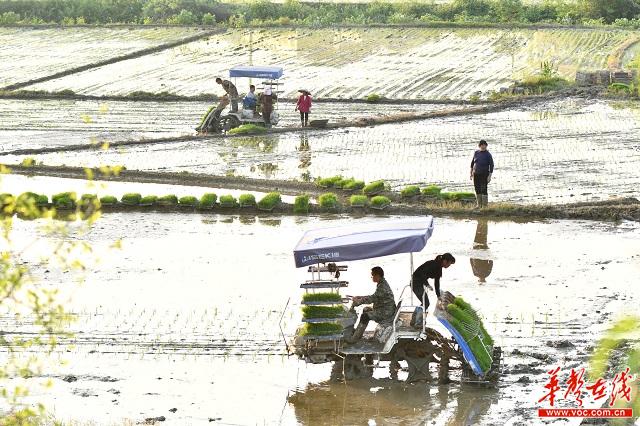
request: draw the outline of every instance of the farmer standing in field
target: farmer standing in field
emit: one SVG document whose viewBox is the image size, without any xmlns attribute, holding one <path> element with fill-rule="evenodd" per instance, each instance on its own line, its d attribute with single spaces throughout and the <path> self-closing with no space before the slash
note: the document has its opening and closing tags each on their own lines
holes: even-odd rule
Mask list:
<svg viewBox="0 0 640 426">
<path fill-rule="evenodd" d="M 302 93 L 299 97 L 297 101 L 295 110 L 300 112 L 301 126 L 304 127 L 308 127 L 308 123 L 309 115 L 311 107 L 311 99 L 310 92 L 306 90 L 298 90 Z"/>
<path fill-rule="evenodd" d="M 231 112 L 238 112 L 238 92 L 236 86 L 232 82 L 228 80 L 224 80 L 219 77 L 216 78 L 216 83 L 220 84 L 223 88 L 228 96 L 231 102 Z"/>
<path fill-rule="evenodd" d="M 479 149 L 475 151 L 471 162 L 470 177 L 473 180 L 475 189 L 477 203 L 476 208 L 486 207 L 488 204 L 488 183 L 490 182 L 494 167 L 493 157 L 487 149 L 488 144 L 485 140 L 481 140 L 478 145 Z"/>
</svg>

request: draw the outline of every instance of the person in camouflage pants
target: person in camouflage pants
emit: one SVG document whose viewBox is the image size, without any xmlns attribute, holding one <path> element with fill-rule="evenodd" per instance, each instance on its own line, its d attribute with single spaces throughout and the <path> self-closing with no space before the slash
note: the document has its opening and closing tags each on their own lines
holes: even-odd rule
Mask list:
<svg viewBox="0 0 640 426">
<path fill-rule="evenodd" d="M 372 320 L 380 324 L 387 324 L 392 323 L 396 308 L 394 296 L 392 291 L 384 276 L 384 272 L 381 267 L 375 266 L 371 271 L 372 281 L 377 284 L 374 294 L 367 296 L 356 296 L 352 298 L 353 303 L 353 307 L 365 304 L 373 304 L 373 307 L 365 307 L 362 314 L 358 325 L 348 342 L 353 343 L 360 340 L 370 320 Z"/>
</svg>

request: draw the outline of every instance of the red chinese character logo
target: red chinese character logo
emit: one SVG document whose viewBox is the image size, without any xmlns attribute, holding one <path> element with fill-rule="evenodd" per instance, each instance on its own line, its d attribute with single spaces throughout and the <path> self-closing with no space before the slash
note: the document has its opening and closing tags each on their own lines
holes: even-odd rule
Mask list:
<svg viewBox="0 0 640 426">
<path fill-rule="evenodd" d="M 608 406 L 613 406 L 618 396 L 630 402 L 631 399 L 630 394 L 631 388 L 627 385 L 627 381 L 633 381 L 633 376 L 628 374 L 629 372 L 629 366 L 625 370 L 615 375 L 612 381 L 612 387 L 611 400 Z"/>
<path fill-rule="evenodd" d="M 565 400 L 569 394 L 574 395 L 576 400 L 579 404 L 579 406 L 583 406 L 583 401 L 581 397 L 582 392 L 581 391 L 582 386 L 585 384 L 583 378 L 585 371 L 584 367 L 580 370 L 579 375 L 572 367 L 570 374 L 570 376 L 566 383 L 567 383 L 568 387 L 564 395 Z"/>
<path fill-rule="evenodd" d="M 596 382 L 591 385 L 587 386 L 586 385 L 586 389 L 590 391 L 592 396 L 593 396 L 595 401 L 605 397 L 605 393 L 606 383 L 602 378 L 599 378 Z"/>
<path fill-rule="evenodd" d="M 560 370 L 560 366 L 554 369 L 547 372 L 550 376 L 548 383 L 543 387 L 548 390 L 547 394 L 538 400 L 538 404 L 548 398 L 550 403 L 550 406 L 554 406 L 555 398 L 555 393 L 560 390 L 557 374 Z"/>
</svg>

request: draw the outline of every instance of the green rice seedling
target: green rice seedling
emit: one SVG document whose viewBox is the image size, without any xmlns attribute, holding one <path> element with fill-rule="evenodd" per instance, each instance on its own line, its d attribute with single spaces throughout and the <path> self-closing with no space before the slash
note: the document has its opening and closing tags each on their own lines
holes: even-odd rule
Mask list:
<svg viewBox="0 0 640 426">
<path fill-rule="evenodd" d="M 55 207 L 61 209 L 71 209 L 75 207 L 76 203 L 76 193 L 72 192 L 65 192 L 63 193 L 59 193 L 52 196 L 52 202 Z"/>
<path fill-rule="evenodd" d="M 117 199 L 116 197 L 111 195 L 107 195 L 100 198 L 100 201 L 102 205 L 113 205 L 117 204 Z"/>
<path fill-rule="evenodd" d="M 338 206 L 338 200 L 336 194 L 332 193 L 324 193 L 319 196 L 318 200 L 320 207 L 324 209 L 328 209 L 332 210 L 337 208 Z"/>
<path fill-rule="evenodd" d="M 179 205 L 181 206 L 196 207 L 198 203 L 198 199 L 194 196 L 182 196 L 178 201 Z"/>
<path fill-rule="evenodd" d="M 92 194 L 83 194 L 80 199 L 79 203 L 79 207 L 85 216 L 86 215 L 90 214 L 100 209 L 101 205 L 100 201 L 97 196 L 98 195 Z"/>
<path fill-rule="evenodd" d="M 231 195 L 221 195 L 219 199 L 220 206 L 224 208 L 232 208 L 237 206 L 237 202 L 236 198 Z"/>
<path fill-rule="evenodd" d="M 296 197 L 294 203 L 293 210 L 295 214 L 307 214 L 309 211 L 309 199 L 310 199 L 309 195 L 304 194 Z"/>
<path fill-rule="evenodd" d="M 439 186 L 435 185 L 430 185 L 425 188 L 422 189 L 422 194 L 423 194 L 430 197 L 436 197 L 440 194 L 442 189 Z"/>
<path fill-rule="evenodd" d="M 385 196 L 376 196 L 371 199 L 370 203 L 370 207 L 374 208 L 375 209 L 383 209 L 387 207 L 391 204 L 391 202 L 389 198 Z"/>
<path fill-rule="evenodd" d="M 238 199 L 240 207 L 251 207 L 256 205 L 256 200 L 254 195 L 250 194 L 246 193 L 248 194 L 241 194 Z"/>
<path fill-rule="evenodd" d="M 122 204 L 127 205 L 135 206 L 139 204 L 142 197 L 139 193 L 127 193 L 122 196 L 121 200 Z"/>
<path fill-rule="evenodd" d="M 342 188 L 346 185 L 350 183 L 355 181 L 354 178 L 343 178 L 336 182 L 335 181 L 334 187 L 337 188 Z"/>
<path fill-rule="evenodd" d="M 158 196 L 157 203 L 159 205 L 169 206 L 173 206 L 178 203 L 178 199 L 176 195 L 170 194 L 171 195 L 167 195 L 159 197 Z"/>
<path fill-rule="evenodd" d="M 323 188 L 328 188 L 333 187 L 339 182 L 343 179 L 342 176 L 332 176 L 334 177 L 322 178 L 318 179 L 316 183 L 317 183 L 317 185 Z"/>
<path fill-rule="evenodd" d="M 201 197 L 199 205 L 201 209 L 211 209 L 215 206 L 217 199 L 217 195 L 214 193 L 206 193 Z"/>
<path fill-rule="evenodd" d="M 39 194 L 36 199 L 36 205 L 41 206 L 45 206 L 47 205 L 49 201 L 48 196 L 41 194 Z"/>
<path fill-rule="evenodd" d="M 36 165 L 36 161 L 31 157 L 28 157 L 23 159 L 20 165 L 23 167 L 31 167 L 35 165 Z"/>
<path fill-rule="evenodd" d="M 343 306 L 323 306 L 307 305 L 302 307 L 303 317 L 308 319 L 311 318 L 335 318 L 343 316 L 345 314 L 345 310 Z"/>
<path fill-rule="evenodd" d="M 272 192 L 265 195 L 258 203 L 258 207 L 260 210 L 271 211 L 281 203 L 281 197 L 280 193 L 276 192 Z"/>
<path fill-rule="evenodd" d="M 228 134 L 232 135 L 253 134 L 261 133 L 265 133 L 268 131 L 265 127 L 253 124 L 244 124 L 240 126 L 229 130 Z"/>
<path fill-rule="evenodd" d="M 475 193 L 467 192 L 441 192 L 439 195 L 440 198 L 444 200 L 458 201 L 475 199 Z"/>
<path fill-rule="evenodd" d="M 321 336 L 325 335 L 342 334 L 343 328 L 340 324 L 330 323 L 307 323 L 302 327 L 300 335 L 314 335 Z"/>
<path fill-rule="evenodd" d="M 407 198 L 414 197 L 420 195 L 420 188 L 416 185 L 411 185 L 406 187 L 401 191 L 401 195 L 403 198 Z"/>
<path fill-rule="evenodd" d="M 365 186 L 365 182 L 361 180 L 354 180 L 348 182 L 343 185 L 342 189 L 346 191 L 353 191 L 362 190 Z"/>
<path fill-rule="evenodd" d="M 364 207 L 368 204 L 368 200 L 367 196 L 363 195 L 352 195 L 349 199 L 350 205 L 353 207 Z"/>
<path fill-rule="evenodd" d="M 368 95 L 367 95 L 365 99 L 367 103 L 375 103 L 379 102 L 382 98 L 381 96 L 375 93 L 373 93 Z"/>
<path fill-rule="evenodd" d="M 362 190 L 363 194 L 368 195 L 375 195 L 385 190 L 385 183 L 383 180 L 379 180 L 370 183 L 365 186 Z"/>
<path fill-rule="evenodd" d="M 141 198 L 140 203 L 141 206 L 151 206 L 155 204 L 157 202 L 158 198 L 157 196 L 153 195 L 148 195 Z"/>
<path fill-rule="evenodd" d="M 342 299 L 340 294 L 333 292 L 321 292 L 317 293 L 308 293 L 303 295 L 302 300 L 305 302 L 314 302 L 341 303 Z"/>
</svg>

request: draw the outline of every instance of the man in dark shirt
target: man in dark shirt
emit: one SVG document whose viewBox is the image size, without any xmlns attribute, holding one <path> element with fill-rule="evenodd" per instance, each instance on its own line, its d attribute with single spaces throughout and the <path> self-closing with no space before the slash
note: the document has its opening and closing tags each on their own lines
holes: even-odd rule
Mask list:
<svg viewBox="0 0 640 426">
<path fill-rule="evenodd" d="M 455 258 L 449 253 L 444 253 L 444 254 L 436 256 L 436 258 L 426 262 L 416 269 L 412 276 L 412 288 L 415 294 L 421 303 L 422 303 L 424 297 L 424 309 L 426 310 L 430 303 L 425 291 L 424 287 L 431 288 L 428 282 L 428 279 L 434 279 L 435 290 L 437 297 L 440 297 L 440 279 L 442 276 L 442 269 L 446 268 L 455 263 Z"/>
<path fill-rule="evenodd" d="M 477 203 L 476 208 L 486 207 L 488 204 L 488 183 L 490 182 L 494 167 L 494 164 L 492 156 L 487 149 L 487 143 L 484 139 L 479 142 L 479 149 L 475 151 L 474 155 L 471 162 L 470 179 L 473 179 L 476 195 Z"/>
<path fill-rule="evenodd" d="M 238 92 L 236 86 L 232 82 L 228 80 L 224 80 L 218 77 L 216 79 L 216 83 L 221 84 L 223 88 L 228 96 L 231 103 L 231 112 L 238 112 Z"/>
<path fill-rule="evenodd" d="M 372 320 L 380 324 L 392 323 L 396 307 L 393 293 L 389 285 L 384 277 L 384 272 L 381 267 L 375 266 L 371 271 L 372 280 L 376 285 L 376 290 L 372 295 L 366 296 L 354 296 L 352 299 L 354 307 L 364 304 L 373 304 L 373 307 L 365 307 L 360 317 L 360 321 L 352 336 L 348 341 L 351 343 L 357 342 L 362 336 L 370 320 Z"/>
</svg>

